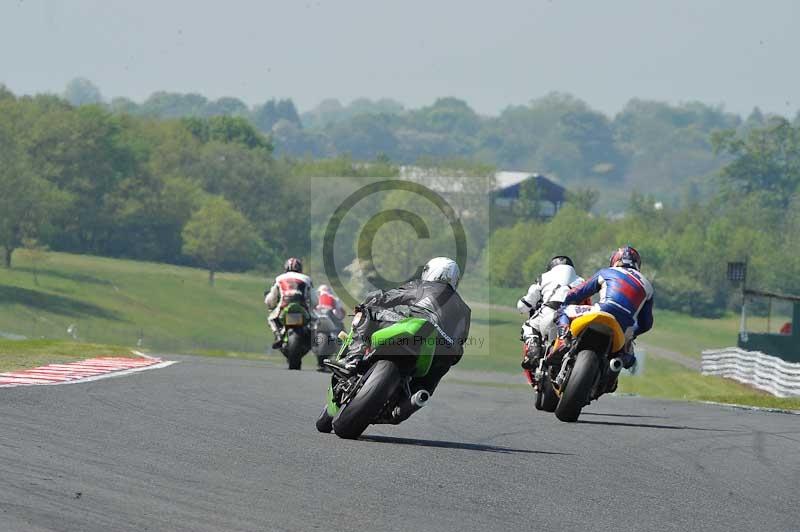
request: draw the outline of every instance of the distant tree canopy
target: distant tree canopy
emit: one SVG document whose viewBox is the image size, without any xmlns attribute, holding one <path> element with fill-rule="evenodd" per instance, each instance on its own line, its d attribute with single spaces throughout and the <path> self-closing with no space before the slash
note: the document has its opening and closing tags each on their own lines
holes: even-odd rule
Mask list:
<svg viewBox="0 0 800 532">
<path fill-rule="evenodd" d="M 67 84 L 63 96 L 70 104 L 77 106 L 91 104 L 97 104 L 102 103 L 103 99 L 99 88 L 90 81 L 84 78 L 75 78 Z"/>
<path fill-rule="evenodd" d="M 347 105 L 330 98 L 307 112 L 299 113 L 291 99 L 271 99 L 250 108 L 237 98 L 225 97 L 211 101 L 200 95 L 157 92 L 140 104 L 124 98 L 113 98 L 108 106 L 114 113 L 163 118 L 205 118 L 222 115 L 250 120 L 257 130 L 268 135 L 277 156 L 304 159 L 349 156 L 357 160 L 375 160 L 382 155 L 399 164 L 413 164 L 421 159 L 470 159 L 499 168 L 534 171 L 557 178 L 567 185 L 594 188 L 599 194 L 594 203 L 595 210 L 620 212 L 626 207 L 628 189 L 648 191 L 667 204 L 677 205 L 688 196 L 712 197 L 715 187 L 708 178 L 722 167 L 727 151 L 714 149 L 709 135 L 717 130 L 762 128 L 768 119 L 757 107 L 745 121 L 723 109 L 694 102 L 677 105 L 633 99 L 614 117 L 606 116 L 570 94 L 552 93 L 523 105 L 510 105 L 497 116 L 480 116 L 464 101 L 453 97 L 439 98 L 432 105 L 410 110 L 392 99 L 358 99 Z M 98 90 L 95 98 L 71 99 L 87 103 L 100 102 Z"/>
</svg>

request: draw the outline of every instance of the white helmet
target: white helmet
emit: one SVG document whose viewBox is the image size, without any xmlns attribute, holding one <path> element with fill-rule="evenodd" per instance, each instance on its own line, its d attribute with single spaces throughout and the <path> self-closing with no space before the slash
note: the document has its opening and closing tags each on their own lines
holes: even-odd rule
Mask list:
<svg viewBox="0 0 800 532">
<path fill-rule="evenodd" d="M 325 284 L 323 284 L 319 286 L 318 291 L 319 292 L 331 294 L 332 292 L 331 288 L 327 285 Z"/>
<path fill-rule="evenodd" d="M 455 289 L 457 288 L 460 278 L 461 273 L 458 264 L 452 259 L 445 257 L 437 257 L 428 261 L 422 270 L 421 279 L 425 281 L 439 281 L 448 283 Z"/>
</svg>

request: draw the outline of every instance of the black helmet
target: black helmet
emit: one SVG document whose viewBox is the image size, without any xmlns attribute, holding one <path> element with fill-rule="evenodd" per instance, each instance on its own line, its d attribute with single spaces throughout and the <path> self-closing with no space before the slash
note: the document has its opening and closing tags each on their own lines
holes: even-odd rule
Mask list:
<svg viewBox="0 0 800 532">
<path fill-rule="evenodd" d="M 293 272 L 302 273 L 303 269 L 302 263 L 299 258 L 291 257 L 285 263 L 284 268 L 285 272 Z"/>
<path fill-rule="evenodd" d="M 556 266 L 561 265 L 568 265 L 574 267 L 573 261 L 567 256 L 554 256 L 549 262 L 547 268 L 548 272 Z"/>
<path fill-rule="evenodd" d="M 630 246 L 626 246 L 619 248 L 611 255 L 609 263 L 610 267 L 619 266 L 639 270 L 641 267 L 641 259 L 640 255 L 636 249 Z"/>
</svg>

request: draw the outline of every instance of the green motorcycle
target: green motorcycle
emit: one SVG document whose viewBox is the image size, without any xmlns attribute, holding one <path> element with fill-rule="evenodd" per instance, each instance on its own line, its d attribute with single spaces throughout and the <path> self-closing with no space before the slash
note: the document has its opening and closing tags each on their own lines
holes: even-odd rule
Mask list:
<svg viewBox="0 0 800 532">
<path fill-rule="evenodd" d="M 371 333 L 362 361 L 352 367 L 346 367 L 344 358 L 349 346 L 356 340 L 355 327 L 347 334 L 334 362 L 325 363 L 332 373 L 331 382 L 327 394 L 327 403 L 316 423 L 317 430 L 324 433 L 335 432 L 340 438 L 357 439 L 370 424 L 381 423 L 393 423 L 393 411 L 402 401 L 409 401 L 417 407 L 423 406 L 429 398 L 427 391 L 421 390 L 412 395 L 410 385 L 412 378 L 426 376 L 431 367 L 438 337 L 437 328 L 429 321 L 416 317 L 404 317 L 389 311 L 390 322 L 385 312 L 380 321 L 382 327 Z M 358 321 L 358 314 L 354 322 Z"/>
<path fill-rule="evenodd" d="M 282 328 L 280 332 L 282 343 L 280 350 L 286 359 L 290 370 L 300 370 L 303 356 L 308 353 L 312 346 L 311 317 L 307 310 L 300 304 L 291 302 L 280 313 L 279 317 Z"/>
</svg>

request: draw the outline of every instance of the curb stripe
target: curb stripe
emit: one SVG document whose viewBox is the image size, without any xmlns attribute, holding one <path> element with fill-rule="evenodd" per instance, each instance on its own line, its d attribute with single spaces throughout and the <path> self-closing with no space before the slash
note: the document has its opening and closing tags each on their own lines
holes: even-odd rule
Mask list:
<svg viewBox="0 0 800 532">
<path fill-rule="evenodd" d="M 109 377 L 125 375 L 135 372 L 166 367 L 175 363 L 175 361 L 163 361 L 159 358 L 133 351 L 142 358 L 108 357 L 101 357 L 68 363 L 58 363 L 12 372 L 0 373 L 0 388 L 35 385 L 52 385 L 91 381 Z"/>
</svg>

